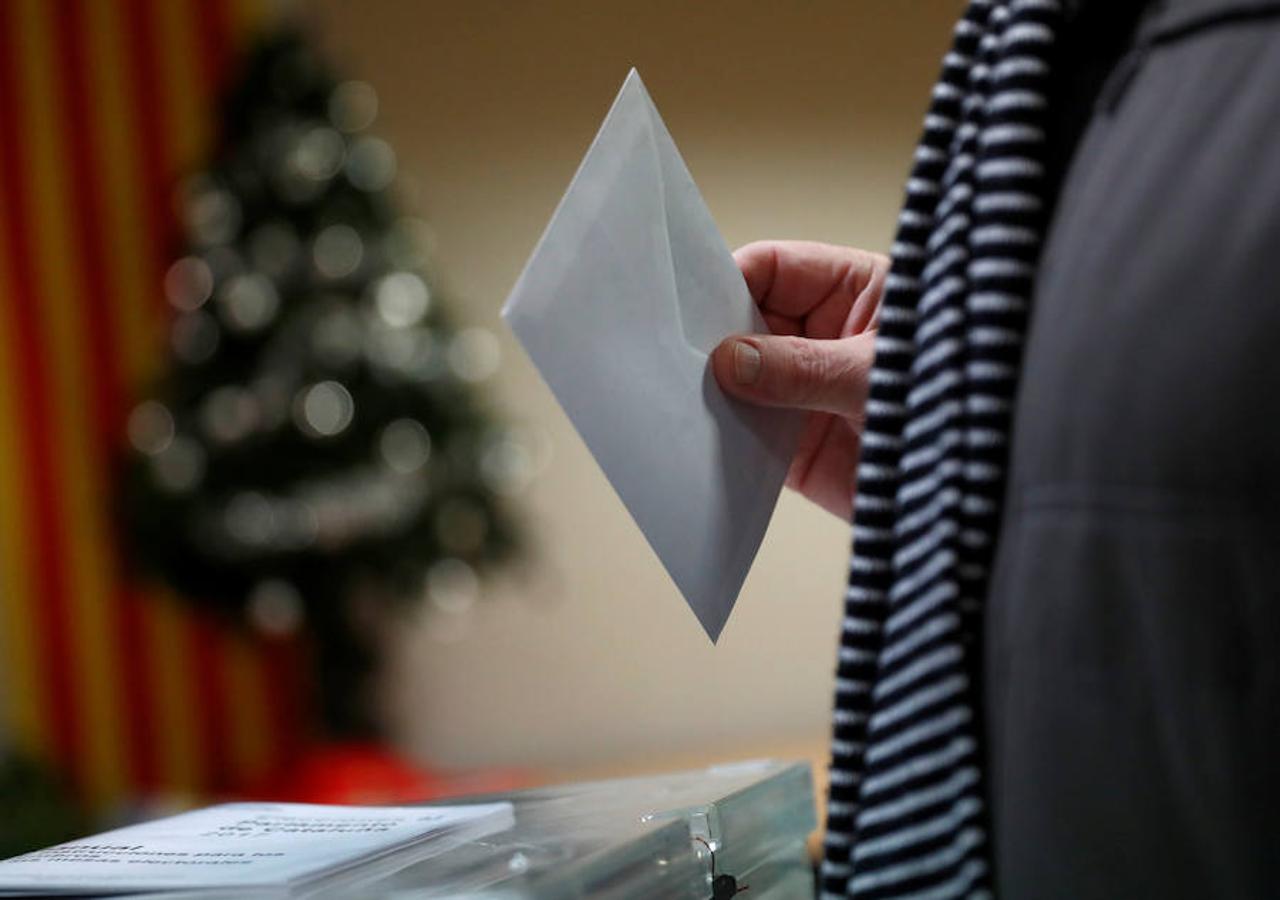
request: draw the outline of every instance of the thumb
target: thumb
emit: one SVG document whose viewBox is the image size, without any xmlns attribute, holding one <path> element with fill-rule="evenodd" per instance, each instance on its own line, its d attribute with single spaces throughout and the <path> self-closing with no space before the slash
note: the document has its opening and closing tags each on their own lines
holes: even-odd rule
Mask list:
<svg viewBox="0 0 1280 900">
<path fill-rule="evenodd" d="M 712 352 L 712 367 L 720 386 L 730 395 L 761 405 L 789 407 L 839 414 L 851 418 L 860 418 L 866 402 L 869 374 L 874 354 L 874 332 L 864 332 L 854 336 L 837 339 L 813 339 L 790 336 L 742 335 L 726 339 Z"/>
</svg>

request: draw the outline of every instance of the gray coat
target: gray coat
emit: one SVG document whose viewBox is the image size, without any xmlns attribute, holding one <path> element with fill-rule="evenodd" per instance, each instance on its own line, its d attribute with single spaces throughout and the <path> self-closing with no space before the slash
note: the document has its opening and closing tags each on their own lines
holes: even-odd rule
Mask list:
<svg viewBox="0 0 1280 900">
<path fill-rule="evenodd" d="M 1154 9 L 1125 43 L 1149 47 L 1121 64 L 1090 113 L 1066 172 L 1041 262 L 1016 409 L 1009 487 L 986 619 L 984 687 L 998 895 L 1006 900 L 1030 898 L 1259 898 L 1280 896 L 1280 3 L 1173 0 Z"/>
</svg>

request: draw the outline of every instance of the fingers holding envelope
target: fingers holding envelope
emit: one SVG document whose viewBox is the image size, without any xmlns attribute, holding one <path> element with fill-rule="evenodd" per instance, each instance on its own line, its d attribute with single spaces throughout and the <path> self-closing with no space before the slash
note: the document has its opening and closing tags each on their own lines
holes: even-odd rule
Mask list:
<svg viewBox="0 0 1280 900">
<path fill-rule="evenodd" d="M 853 335 L 873 328 L 889 264 L 888 257 L 854 248 L 807 241 L 757 241 L 735 250 L 734 258 L 746 281 L 749 291 L 775 333 L 801 335 L 805 337 L 831 339 Z"/>
<path fill-rule="evenodd" d="M 806 410 L 811 413 L 788 477 L 788 485 L 833 513 L 846 518 L 850 513 L 860 434 L 874 349 L 874 330 L 889 263 L 885 256 L 852 248 L 802 241 L 766 241 L 745 245 L 734 257 L 773 335 L 737 335 L 722 342 L 712 354 L 712 368 L 723 390 L 747 402 Z"/>
</svg>

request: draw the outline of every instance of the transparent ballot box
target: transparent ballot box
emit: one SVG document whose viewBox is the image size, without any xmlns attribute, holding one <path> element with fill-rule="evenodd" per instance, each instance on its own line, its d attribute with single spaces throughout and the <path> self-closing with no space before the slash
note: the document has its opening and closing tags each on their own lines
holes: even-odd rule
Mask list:
<svg viewBox="0 0 1280 900">
<path fill-rule="evenodd" d="M 812 778 L 807 764 L 761 761 L 665 775 L 562 785 L 447 802 L 457 803 L 510 801 L 516 824 L 509 830 L 464 844 L 443 855 L 361 884 L 360 895 L 397 898 L 475 898 L 479 900 L 661 898 L 675 900 L 721 900 L 747 888 L 753 900 L 798 900 L 813 897 L 813 874 L 805 843 L 816 823 Z"/>
</svg>

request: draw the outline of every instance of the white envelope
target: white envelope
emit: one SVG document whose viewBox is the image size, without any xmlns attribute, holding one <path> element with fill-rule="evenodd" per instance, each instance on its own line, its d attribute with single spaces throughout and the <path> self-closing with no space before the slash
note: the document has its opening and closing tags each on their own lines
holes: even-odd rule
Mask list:
<svg viewBox="0 0 1280 900">
<path fill-rule="evenodd" d="M 637 72 L 633 68 L 504 307 L 502 313 L 713 642 L 721 633 L 764 535 L 798 439 L 803 417 L 793 412 L 747 406 L 722 394 L 708 366 L 710 351 L 729 334 L 768 331 L 676 147 Z M 582 540 L 591 541 L 591 522 L 582 522 Z"/>
</svg>

